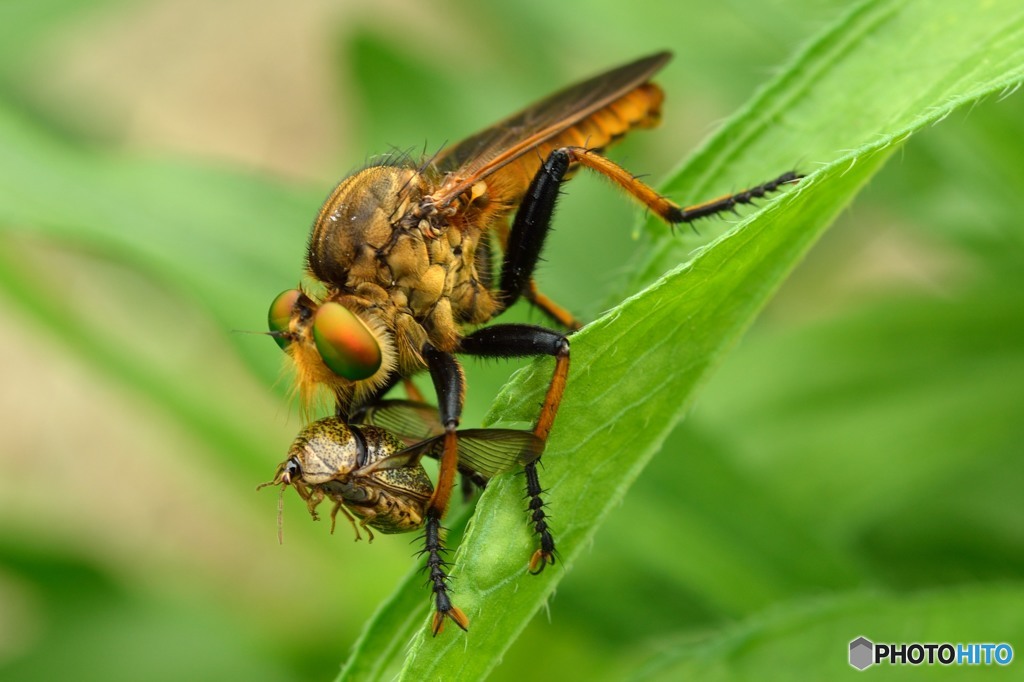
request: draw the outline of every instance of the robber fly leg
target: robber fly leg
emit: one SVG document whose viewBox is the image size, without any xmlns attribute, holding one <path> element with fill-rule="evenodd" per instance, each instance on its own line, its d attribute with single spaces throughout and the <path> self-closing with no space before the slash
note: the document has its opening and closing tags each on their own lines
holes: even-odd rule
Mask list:
<svg viewBox="0 0 1024 682">
<path fill-rule="evenodd" d="M 379 404 L 387 393 L 404 378 L 393 372 L 387 379 L 374 393 L 358 404 L 353 403 L 350 396 L 336 394 L 335 416 L 347 423 L 356 423 L 365 416 L 367 409 Z"/>
<path fill-rule="evenodd" d="M 402 381 L 407 397 L 410 401 L 422 403 L 425 399 L 419 389 L 411 379 L 406 377 L 402 379 Z"/>
<path fill-rule="evenodd" d="M 567 173 L 570 165 L 569 156 L 564 150 L 555 150 L 534 177 L 518 209 L 509 235 L 502 266 L 499 297 L 504 307 L 511 306 L 521 295 L 556 322 L 569 330 L 577 330 L 582 326 L 570 313 L 540 292 L 533 280 L 533 274 L 551 226 L 552 217 L 559 194 L 559 188 Z"/>
<path fill-rule="evenodd" d="M 595 151 L 580 147 L 568 147 L 553 151 L 550 158 L 561 153 L 565 153 L 570 164 L 579 164 L 603 175 L 617 185 L 667 223 L 672 224 L 690 223 L 698 219 L 733 210 L 739 205 L 750 204 L 785 185 L 796 182 L 804 176 L 794 171 L 789 171 L 772 180 L 736 193 L 725 195 L 707 202 L 687 207 L 682 207 L 662 196 L 623 168 Z"/>
<path fill-rule="evenodd" d="M 462 610 L 452 604 L 448 592 L 448 576 L 446 571 L 448 564 L 443 557 L 445 550 L 441 536 L 440 518 L 433 509 L 427 511 L 425 530 L 425 552 L 427 556 L 426 570 L 428 571 L 428 580 L 434 592 L 436 609 L 432 621 L 431 629 L 434 636 L 442 631 L 446 617 L 450 619 L 463 630 L 467 630 L 469 622 Z"/>
<path fill-rule="evenodd" d="M 529 302 L 563 327 L 571 331 L 578 331 L 584 325 L 579 321 L 567 310 L 538 290 L 535 281 L 531 278 L 523 295 Z"/>
<path fill-rule="evenodd" d="M 504 307 L 511 306 L 521 295 L 558 323 L 571 330 L 576 330 L 581 326 L 569 312 L 538 291 L 532 277 L 550 227 L 561 184 L 573 166 L 580 165 L 603 175 L 670 225 L 687 223 L 722 212 L 733 211 L 739 205 L 748 204 L 800 179 L 801 175 L 791 170 L 774 179 L 743 191 L 689 207 L 682 207 L 664 197 L 621 167 L 594 150 L 578 147 L 564 147 L 552 151 L 531 182 L 516 214 L 507 242 L 500 283 L 500 296 Z"/>
<path fill-rule="evenodd" d="M 440 459 L 438 482 L 427 508 L 424 540 L 430 583 L 434 592 L 436 609 L 431 630 L 435 636 L 441 631 L 446 617 L 451 619 L 464 631 L 468 625 L 468 619 L 463 612 L 452 604 L 448 594 L 446 564 L 441 555 L 443 549 L 440 523 L 447 509 L 458 468 L 457 429 L 461 415 L 465 385 L 461 366 L 452 354 L 441 351 L 426 343 L 420 352 L 426 361 L 437 393 L 440 417 L 445 430 L 443 447 Z"/>
<path fill-rule="evenodd" d="M 430 508 L 436 511 L 439 518 L 443 518 L 447 508 L 458 467 L 457 446 L 457 430 L 461 416 L 465 387 L 465 382 L 462 369 L 454 355 L 439 350 L 426 343 L 420 351 L 428 366 L 438 398 L 438 408 L 442 424 L 445 430 L 444 444 L 440 460 L 438 483 L 430 502 Z"/>
<path fill-rule="evenodd" d="M 472 355 L 503 358 L 548 355 L 555 357 L 555 368 L 534 429 L 535 436 L 546 441 L 554 422 L 566 384 L 569 368 L 570 350 L 568 338 L 562 333 L 536 326 L 521 324 L 504 324 L 483 328 L 464 338 L 459 351 Z M 530 560 L 530 572 L 538 573 L 555 561 L 555 543 L 548 527 L 537 469 L 538 459 L 525 466 L 531 520 L 541 545 Z"/>
</svg>

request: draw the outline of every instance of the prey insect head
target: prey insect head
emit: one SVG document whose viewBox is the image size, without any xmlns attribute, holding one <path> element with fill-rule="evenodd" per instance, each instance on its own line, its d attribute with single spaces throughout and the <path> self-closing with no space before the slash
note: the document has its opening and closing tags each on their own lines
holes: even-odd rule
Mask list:
<svg viewBox="0 0 1024 682">
<path fill-rule="evenodd" d="M 273 479 L 259 485 L 257 490 L 267 487 L 281 485 L 282 491 L 290 485 L 298 486 L 302 479 L 302 470 L 301 465 L 296 457 L 292 456 L 278 466 Z"/>
<path fill-rule="evenodd" d="M 294 487 L 301 497 L 309 504 L 311 499 L 309 491 L 301 485 L 302 481 L 302 469 L 297 459 L 293 456 L 281 464 L 278 468 L 273 479 L 256 487 L 257 492 L 265 487 L 281 485 L 278 500 L 278 537 L 279 543 L 283 543 L 283 524 L 284 492 L 290 486 Z"/>
<path fill-rule="evenodd" d="M 301 478 L 302 474 L 301 466 L 295 457 L 291 457 L 283 464 L 280 476 L 281 481 L 286 485 L 291 484 L 293 479 Z"/>
</svg>

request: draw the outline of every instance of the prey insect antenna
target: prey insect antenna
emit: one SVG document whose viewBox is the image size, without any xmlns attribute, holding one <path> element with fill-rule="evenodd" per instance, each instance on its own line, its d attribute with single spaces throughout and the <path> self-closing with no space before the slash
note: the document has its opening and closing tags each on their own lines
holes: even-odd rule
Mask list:
<svg viewBox="0 0 1024 682">
<path fill-rule="evenodd" d="M 286 485 L 282 485 L 279 493 L 278 506 L 278 519 L 277 525 L 279 545 L 283 545 L 283 510 L 284 504 L 283 502 Z"/>
</svg>

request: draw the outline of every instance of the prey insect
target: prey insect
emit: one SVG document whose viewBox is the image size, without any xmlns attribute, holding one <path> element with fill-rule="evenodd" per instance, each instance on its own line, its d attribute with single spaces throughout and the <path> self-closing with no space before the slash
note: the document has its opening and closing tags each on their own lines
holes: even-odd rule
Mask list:
<svg viewBox="0 0 1024 682">
<path fill-rule="evenodd" d="M 305 502 L 311 517 L 319 519 L 317 508 L 327 499 L 333 503 L 330 513 L 332 535 L 339 511 L 351 523 L 358 541 L 363 529 L 372 543 L 374 529 L 384 533 L 400 533 L 422 529 L 434 487 L 421 462 L 424 456 L 437 457 L 443 445 L 444 434 L 408 445 L 409 435 L 395 433 L 378 425 L 349 423 L 335 416 L 312 422 L 300 432 L 271 480 L 257 487 L 281 486 L 282 500 L 285 488 L 293 487 Z M 471 429 L 458 432 L 459 459 L 464 473 L 482 487 L 490 477 L 517 466 L 530 463 L 540 456 L 542 442 L 529 431 L 505 429 Z M 425 532 L 428 579 L 431 584 L 444 583 L 447 578 L 439 528 L 426 527 Z M 399 412 L 418 409 L 418 405 L 401 401 L 387 401 L 375 410 L 380 421 L 409 422 Z M 440 631 L 445 615 L 465 630 L 469 618 L 449 602 L 435 612 L 434 631 Z M 447 599 L 447 591 L 441 589 L 442 599 Z M 279 504 L 279 535 L 282 508 Z"/>
<path fill-rule="evenodd" d="M 544 444 L 553 426 L 570 371 L 569 333 L 581 325 L 569 312 L 540 292 L 532 277 L 544 246 L 561 186 L 580 166 L 603 175 L 669 225 L 686 223 L 751 203 L 800 177 L 792 171 L 748 190 L 689 207 L 678 206 L 602 155 L 604 149 L 633 129 L 653 127 L 659 120 L 663 93 L 650 79 L 671 57 L 664 51 L 609 71 L 565 89 L 418 164 L 407 158 L 390 158 L 348 176 L 330 194 L 314 222 L 307 249 L 307 271 L 323 288 L 319 294 L 293 288 L 276 297 L 269 314 L 271 333 L 296 364 L 298 392 L 308 399 L 317 389 L 326 389 L 336 404 L 336 417 L 344 422 L 377 403 L 398 382 L 426 369 L 433 380 L 441 426 L 438 481 L 424 510 L 427 539 L 434 537 L 448 505 L 460 459 L 460 423 L 465 387 L 458 356 L 511 357 L 550 356 L 555 360 L 552 376 L 532 432 Z M 547 523 L 535 459 L 525 465 L 529 513 L 538 545 L 528 564 L 534 574 L 556 560 L 554 539 Z M 483 326 L 523 297 L 566 331 L 519 323 Z M 443 580 L 434 584 L 438 623 L 453 613 Z"/>
</svg>

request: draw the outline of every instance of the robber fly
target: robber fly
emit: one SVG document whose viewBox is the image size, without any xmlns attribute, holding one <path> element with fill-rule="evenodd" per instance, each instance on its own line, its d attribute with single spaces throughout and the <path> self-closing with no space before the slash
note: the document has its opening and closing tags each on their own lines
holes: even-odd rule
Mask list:
<svg viewBox="0 0 1024 682">
<path fill-rule="evenodd" d="M 581 326 L 569 313 L 538 291 L 533 278 L 562 184 L 580 165 L 603 175 L 669 224 L 688 223 L 753 201 L 800 177 L 793 171 L 743 192 L 684 209 L 661 195 L 601 154 L 603 150 L 632 129 L 652 127 L 659 121 L 663 92 L 649 80 L 671 57 L 663 51 L 612 70 L 561 91 L 420 163 L 393 157 L 346 177 L 329 195 L 313 225 L 307 251 L 307 272 L 324 286 L 320 295 L 293 288 L 276 297 L 269 314 L 271 333 L 294 361 L 300 394 L 309 398 L 317 387 L 325 387 L 335 400 L 337 418 L 348 422 L 356 412 L 377 402 L 400 380 L 426 369 L 433 379 L 442 427 L 439 479 L 426 509 L 427 552 L 438 550 L 436 529 L 446 511 L 459 462 L 459 425 L 465 385 L 457 355 L 500 357 L 553 356 L 556 365 L 532 433 L 544 443 L 553 425 L 569 374 L 570 345 L 565 332 L 524 324 L 491 325 L 467 332 L 469 327 L 487 323 L 522 297 L 570 332 Z M 555 544 L 546 521 L 535 460 L 525 467 L 530 516 L 539 544 L 528 565 L 534 574 L 555 561 Z M 439 624 L 451 611 L 443 579 L 434 585 Z"/>
<path fill-rule="evenodd" d="M 339 511 L 349 520 L 359 541 L 361 527 L 373 541 L 372 527 L 383 533 L 401 533 L 423 528 L 434 487 L 420 460 L 425 456 L 437 457 L 444 444 L 444 434 L 409 445 L 407 441 L 420 439 L 420 435 L 397 434 L 375 424 L 351 424 L 335 416 L 313 422 L 300 431 L 272 480 L 257 487 L 280 485 L 282 494 L 287 487 L 292 486 L 306 503 L 312 518 L 318 519 L 317 507 L 327 498 L 334 503 L 330 513 L 332 534 Z M 471 429 L 458 431 L 458 454 L 464 473 L 482 486 L 490 477 L 519 465 L 529 464 L 540 456 L 543 443 L 530 431 L 503 429 Z M 414 423 L 421 405 L 406 401 L 386 401 L 361 416 L 366 419 L 385 423 Z M 446 581 L 439 537 L 428 543 L 427 569 L 430 584 Z M 464 629 L 469 623 L 462 611 L 449 602 L 436 612 L 434 630 L 440 630 L 445 615 Z M 439 528 L 427 526 L 426 534 L 439 532 Z M 279 537 L 281 530 L 282 507 L 279 503 Z M 447 598 L 446 590 L 442 589 L 438 593 Z M 413 413 L 411 420 L 404 412 Z"/>
</svg>

